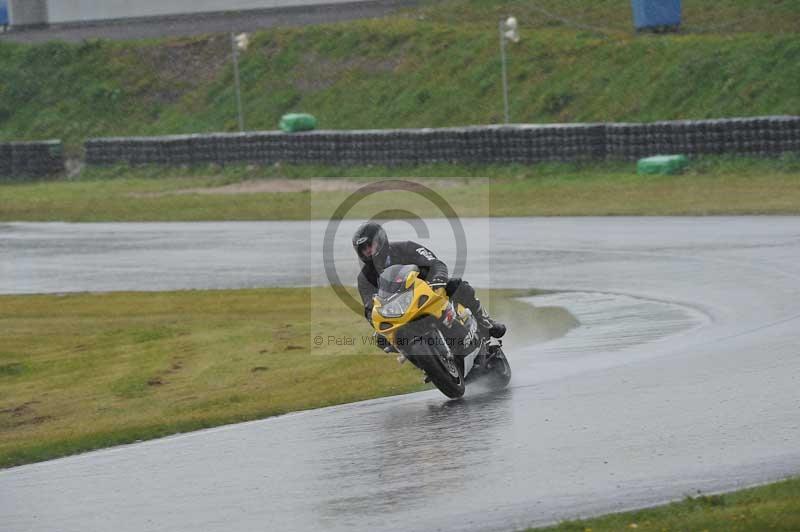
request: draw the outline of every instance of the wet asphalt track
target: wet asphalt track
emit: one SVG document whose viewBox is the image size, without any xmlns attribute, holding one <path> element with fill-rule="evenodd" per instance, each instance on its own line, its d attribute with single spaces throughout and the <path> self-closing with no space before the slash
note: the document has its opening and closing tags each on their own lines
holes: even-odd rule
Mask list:
<svg viewBox="0 0 800 532">
<path fill-rule="evenodd" d="M 800 217 L 742 218 L 594 218 L 466 220 L 467 234 L 489 230 L 494 245 L 471 249 L 467 277 L 480 286 L 533 287 L 571 290 L 530 299 L 537 307 L 566 307 L 581 324 L 561 337 L 538 343 L 532 328 L 516 323 L 508 342 L 514 376 L 510 390 L 494 394 L 472 392 L 464 401 L 450 402 L 434 391 L 307 412 L 152 441 L 0 472 L 0 529 L 9 531 L 274 530 L 512 530 L 562 519 L 655 504 L 691 494 L 739 488 L 800 473 Z M 306 224 L 209 224 L 205 236 L 182 225 L 89 226 L 0 224 L 1 291 L 9 292 L 9 276 L 33 291 L 54 291 L 49 274 L 67 262 L 61 280 L 76 289 L 91 278 L 106 288 L 135 288 L 138 269 L 160 244 L 176 253 L 171 262 L 148 264 L 149 279 L 174 278 L 177 288 L 214 278 L 214 287 L 316 283 L 323 279 L 307 246 L 285 246 L 311 234 L 313 250 L 320 227 Z M 429 223 L 437 251 L 448 260 L 454 253 L 443 221 Z M 270 266 L 294 262 L 295 268 L 280 274 L 263 272 Z M 223 254 L 227 257 L 199 268 L 196 257 Z M 184 236 L 170 243 L 171 232 Z M 258 248 L 273 245 L 264 256 Z"/>
</svg>

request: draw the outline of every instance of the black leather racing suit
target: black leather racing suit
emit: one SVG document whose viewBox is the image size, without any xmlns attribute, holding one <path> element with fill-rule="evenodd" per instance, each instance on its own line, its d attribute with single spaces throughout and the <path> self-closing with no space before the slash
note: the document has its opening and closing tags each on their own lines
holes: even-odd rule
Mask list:
<svg viewBox="0 0 800 532">
<path fill-rule="evenodd" d="M 456 278 L 448 279 L 448 269 L 445 263 L 440 260 L 428 248 L 411 241 L 389 243 L 388 253 L 380 253 L 381 265 L 370 262 L 365 263 L 358 277 L 358 288 L 364 307 L 366 319 L 371 322 L 373 303 L 373 298 L 377 292 L 378 278 L 386 267 L 398 264 L 407 265 L 414 264 L 420 268 L 420 278 L 433 285 L 439 284 L 445 287 L 447 295 L 456 303 L 460 303 L 476 314 L 480 306 L 480 302 L 476 299 L 474 290 L 467 282 Z"/>
</svg>

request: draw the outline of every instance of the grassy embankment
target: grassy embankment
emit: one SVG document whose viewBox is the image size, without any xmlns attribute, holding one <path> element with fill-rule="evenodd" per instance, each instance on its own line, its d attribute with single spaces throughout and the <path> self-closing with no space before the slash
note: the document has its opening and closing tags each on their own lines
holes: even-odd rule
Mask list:
<svg viewBox="0 0 800 532">
<path fill-rule="evenodd" d="M 712 159 L 695 160 L 687 174 L 680 176 L 635 176 L 633 164 L 607 163 L 592 165 L 554 165 L 487 167 L 460 167 L 447 165 L 393 169 L 381 168 L 253 167 L 174 169 L 154 168 L 91 170 L 78 180 L 0 185 L 0 221 L 59 221 L 82 222 L 117 221 L 286 220 L 322 219 L 328 217 L 353 190 L 314 190 L 307 178 L 349 176 L 357 183 L 381 176 L 402 177 L 427 176 L 421 179 L 438 192 L 463 216 L 605 215 L 800 214 L 800 159 L 793 157 L 780 160 Z M 288 176 L 299 191 L 290 192 L 206 193 L 216 188 L 238 183 L 264 185 L 262 179 Z M 391 204 L 425 216 L 442 216 L 437 208 L 413 195 L 392 193 Z M 385 192 L 359 204 L 350 215 L 356 217 L 371 216 L 390 201 Z"/>
<path fill-rule="evenodd" d="M 800 39 L 800 5 L 788 2 L 763 4 L 754 0 L 699 1 L 685 7 L 683 34 L 633 37 L 630 30 L 630 11 L 612 0 L 592 2 L 544 0 L 535 6 L 523 1 L 451 0 L 407 11 L 387 19 L 258 32 L 242 61 L 245 109 L 249 129 L 273 129 L 282 113 L 301 110 L 316 114 L 324 128 L 429 127 L 500 122 L 500 73 L 494 22 L 501 14 L 512 12 L 521 20 L 525 39 L 510 50 L 513 120 L 520 122 L 642 120 L 794 113 L 800 108 Z M 491 177 L 493 186 L 447 187 L 448 199 L 473 206 L 470 199 L 491 197 L 492 215 L 797 213 L 797 164 L 711 163 L 682 178 L 635 178 L 627 165 L 466 168 L 366 169 L 194 169 L 177 171 L 158 169 L 85 171 L 78 183 L 0 186 L 0 220 L 152 220 L 299 219 L 323 214 L 346 193 L 130 197 L 131 193 L 215 186 L 246 178 L 317 175 Z M 0 42 L 0 139 L 63 138 L 70 156 L 79 156 L 84 138 L 95 136 L 209 132 L 237 129 L 227 37 L 209 36 L 132 42 L 89 41 L 73 45 L 58 43 L 32 46 Z M 559 17 L 601 28 L 590 31 L 562 21 Z M 95 181 L 113 175 L 130 178 L 118 183 Z M 137 176 L 172 176 L 160 182 Z M 189 173 L 194 179 L 172 179 Z"/>
<path fill-rule="evenodd" d="M 241 61 L 247 122 L 250 129 L 273 129 L 282 113 L 299 110 L 315 113 L 325 128 L 422 127 L 499 122 L 500 73 L 493 21 L 502 13 L 515 12 L 525 29 L 525 39 L 511 50 L 512 116 L 519 122 L 638 120 L 792 113 L 800 109 L 800 65 L 795 59 L 800 53 L 800 6 L 784 2 L 765 5 L 754 0 L 702 1 L 686 6 L 684 34 L 632 37 L 629 11 L 611 0 L 592 3 L 548 0 L 539 3 L 453 0 L 398 14 L 388 19 L 259 32 Z M 491 187 L 447 187 L 448 199 L 472 206 L 471 198 L 491 196 L 492 215 L 797 213 L 797 164 L 710 163 L 682 178 L 635 178 L 627 165 L 615 164 L 490 168 L 343 169 L 227 169 L 85 171 L 78 183 L 0 186 L 0 220 L 149 220 L 300 219 L 309 216 L 312 203 L 324 216 L 325 206 L 342 200 L 344 192 L 319 194 L 175 195 L 130 198 L 127 194 L 215 186 L 249 177 L 352 175 L 484 176 L 494 179 Z M 83 139 L 92 136 L 232 131 L 236 125 L 228 42 L 222 36 L 132 42 L 55 43 L 31 46 L 0 42 L 0 67 L 6 74 L 0 82 L 0 139 L 64 138 L 71 156 L 79 155 Z M 602 28 L 599 32 L 576 28 L 539 9 Z M 130 178 L 117 183 L 95 181 L 113 175 Z M 172 176 L 160 182 L 137 176 Z M 189 173 L 194 179 L 171 179 Z"/>
<path fill-rule="evenodd" d="M 640 532 L 679 532 L 683 531 L 702 532 L 762 532 L 766 531 L 785 532 L 795 532 L 800 529 L 800 479 L 792 479 L 765 486 L 722 495 L 689 497 L 683 501 L 660 507 L 625 513 L 615 514 L 593 519 L 566 522 L 554 527 L 534 529 L 538 532 L 629 532 L 633 530 Z"/>
<path fill-rule="evenodd" d="M 242 61 L 245 113 L 249 129 L 274 129 L 282 113 L 301 110 L 318 115 L 321 127 L 329 129 L 419 127 L 496 123 L 502 120 L 500 69 L 495 21 L 501 14 L 514 13 L 519 19 L 525 39 L 509 51 L 513 121 L 521 122 L 618 121 L 797 113 L 800 108 L 800 64 L 795 60 L 800 54 L 800 5 L 795 2 L 760 2 L 755 0 L 699 1 L 686 5 L 684 34 L 633 37 L 630 10 L 615 0 L 591 2 L 543 0 L 535 6 L 526 1 L 450 0 L 382 19 L 258 32 Z M 0 139 L 64 138 L 71 155 L 78 155 L 85 137 L 231 131 L 237 129 L 229 46 L 225 35 L 135 42 L 88 41 L 81 44 L 52 43 L 32 46 L 0 41 Z M 582 29 L 545 14 L 544 10 L 603 29 L 599 31 Z"/>
</svg>

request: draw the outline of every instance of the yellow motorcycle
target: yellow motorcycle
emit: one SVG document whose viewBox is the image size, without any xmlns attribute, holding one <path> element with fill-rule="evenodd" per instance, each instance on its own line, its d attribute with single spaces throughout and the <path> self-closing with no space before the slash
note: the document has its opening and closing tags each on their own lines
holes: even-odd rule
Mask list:
<svg viewBox="0 0 800 532">
<path fill-rule="evenodd" d="M 420 269 L 414 265 L 395 265 L 386 269 L 379 277 L 378 292 L 373 301 L 372 324 L 377 334 L 383 336 L 398 352 L 426 374 L 426 382 L 432 382 L 442 393 L 451 398 L 463 397 L 466 384 L 479 380 L 491 389 L 501 389 L 507 385 L 511 377 L 511 370 L 502 348 L 502 341 L 481 335 L 476 319 L 469 310 L 461 305 L 454 305 L 445 292 L 444 288 L 434 289 L 420 277 Z"/>
</svg>

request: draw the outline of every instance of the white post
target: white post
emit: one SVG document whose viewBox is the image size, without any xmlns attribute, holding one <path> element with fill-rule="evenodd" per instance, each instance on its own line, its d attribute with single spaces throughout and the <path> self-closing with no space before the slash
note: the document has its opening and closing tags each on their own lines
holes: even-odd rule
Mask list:
<svg viewBox="0 0 800 532">
<path fill-rule="evenodd" d="M 500 21 L 499 26 L 500 43 L 501 51 L 502 75 L 504 105 L 504 123 L 507 125 L 510 121 L 508 88 L 507 71 L 506 46 L 505 21 Z"/>
<path fill-rule="evenodd" d="M 238 54 L 239 55 L 236 38 L 233 32 L 230 32 L 234 67 L 235 86 L 238 115 L 239 132 L 244 132 L 244 120 L 241 95 L 241 89 Z"/>
</svg>

